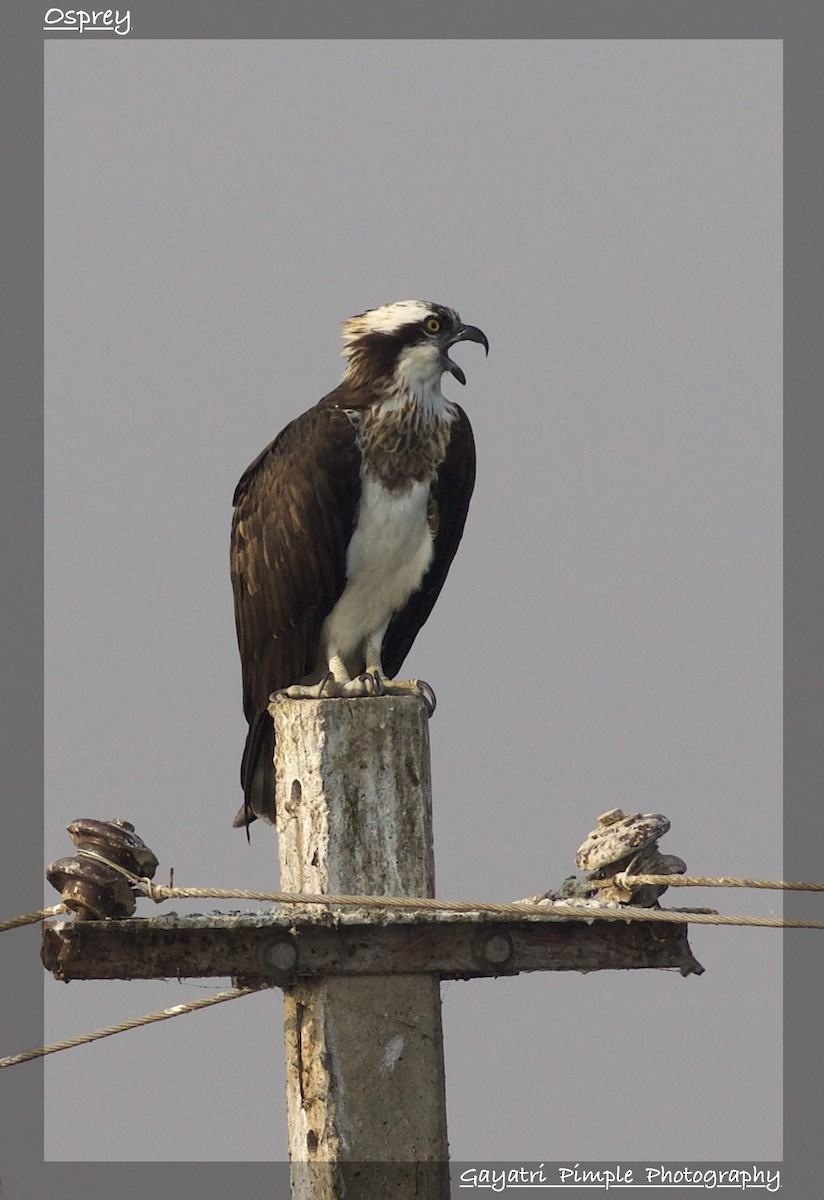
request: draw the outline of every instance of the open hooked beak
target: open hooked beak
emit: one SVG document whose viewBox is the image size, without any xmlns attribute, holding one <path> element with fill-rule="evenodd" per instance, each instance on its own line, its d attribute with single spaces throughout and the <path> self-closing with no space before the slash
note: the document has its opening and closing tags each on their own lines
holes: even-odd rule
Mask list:
<svg viewBox="0 0 824 1200">
<path fill-rule="evenodd" d="M 466 377 L 463 371 L 447 354 L 448 349 L 459 342 L 472 341 L 483 345 L 488 356 L 489 346 L 487 337 L 478 327 L 461 324 L 454 330 L 443 348 L 443 357 L 446 368 L 462 385 L 466 385 Z"/>
</svg>

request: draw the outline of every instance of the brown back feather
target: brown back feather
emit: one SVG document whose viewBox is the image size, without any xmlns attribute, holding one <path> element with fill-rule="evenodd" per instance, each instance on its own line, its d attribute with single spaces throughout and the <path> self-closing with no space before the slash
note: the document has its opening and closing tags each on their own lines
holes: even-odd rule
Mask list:
<svg viewBox="0 0 824 1200">
<path fill-rule="evenodd" d="M 235 491 L 230 557 L 237 633 L 242 664 L 244 712 L 249 722 L 267 708 L 271 692 L 295 683 L 314 668 L 320 628 L 345 586 L 346 552 L 356 516 L 359 493 L 359 455 L 352 426 L 344 412 L 324 400 L 289 424 L 246 470 Z"/>
</svg>

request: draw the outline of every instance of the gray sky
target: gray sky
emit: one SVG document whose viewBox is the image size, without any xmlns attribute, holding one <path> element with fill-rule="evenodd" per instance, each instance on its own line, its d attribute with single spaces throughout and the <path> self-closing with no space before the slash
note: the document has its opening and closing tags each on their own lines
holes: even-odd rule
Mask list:
<svg viewBox="0 0 824 1200">
<path fill-rule="evenodd" d="M 434 685 L 440 702 L 432 727 L 438 893 L 451 898 L 512 899 L 553 886 L 574 869 L 575 850 L 604 808 L 665 812 L 674 825 L 662 847 L 702 874 L 778 875 L 781 858 L 781 351 L 781 44 L 767 41 L 355 42 L 47 42 L 46 59 L 46 859 L 70 852 L 64 826 L 77 816 L 129 817 L 182 886 L 276 887 L 275 834 L 255 826 L 251 848 L 229 824 L 240 800 L 237 770 L 245 732 L 227 560 L 231 490 L 244 467 L 284 424 L 334 386 L 340 374 L 339 325 L 347 315 L 390 300 L 422 296 L 453 306 L 490 336 L 491 355 L 460 351 L 469 385 L 444 384 L 471 414 L 480 469 L 466 534 L 443 594 L 406 665 Z M 768 1159 L 781 1157 L 781 935 L 761 930 L 699 929 L 690 938 L 707 974 L 686 980 L 669 973 L 547 974 L 443 986 L 449 1132 L 454 1159 Z M 126 1159 L 281 1159 L 286 1156 L 280 995 L 272 992 L 46 1060 L 46 1158 Z M 169 983 L 57 983 L 46 978 L 46 1040 L 88 1030 L 225 987 Z M 680 893 L 665 903 L 707 903 L 727 911 L 778 912 L 774 895 Z M 81 1079 L 85 1121 L 66 1121 Z"/>
</svg>

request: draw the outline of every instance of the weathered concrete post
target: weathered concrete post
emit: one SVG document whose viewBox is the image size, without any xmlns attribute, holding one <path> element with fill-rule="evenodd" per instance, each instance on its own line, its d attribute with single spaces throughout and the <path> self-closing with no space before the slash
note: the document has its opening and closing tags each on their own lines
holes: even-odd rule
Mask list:
<svg viewBox="0 0 824 1200">
<path fill-rule="evenodd" d="M 443 1053 L 439 981 L 433 974 L 403 976 L 327 977 L 284 990 L 289 1135 L 293 1200 L 332 1200 L 382 1196 L 440 1199 L 449 1195 Z M 434 896 L 430 760 L 426 710 L 418 696 L 344 700 L 281 700 L 273 706 L 276 734 L 277 819 L 282 889 L 290 892 Z"/>
</svg>

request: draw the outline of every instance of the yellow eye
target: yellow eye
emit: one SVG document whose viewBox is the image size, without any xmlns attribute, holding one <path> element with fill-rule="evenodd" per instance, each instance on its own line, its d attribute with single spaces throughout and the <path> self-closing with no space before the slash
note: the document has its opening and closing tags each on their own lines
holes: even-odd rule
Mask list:
<svg viewBox="0 0 824 1200">
<path fill-rule="evenodd" d="M 431 317 L 426 321 L 425 326 L 426 330 L 431 333 L 436 333 L 440 331 L 441 327 L 440 321 L 437 318 Z"/>
</svg>

